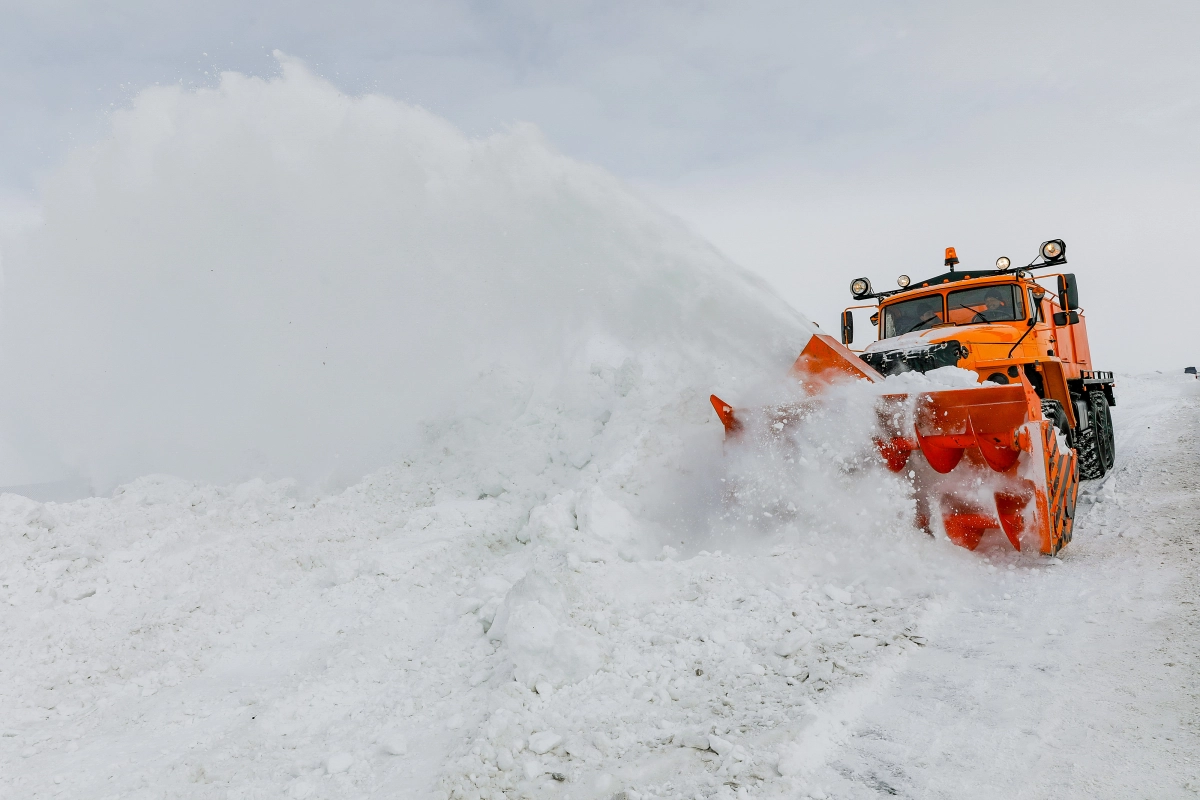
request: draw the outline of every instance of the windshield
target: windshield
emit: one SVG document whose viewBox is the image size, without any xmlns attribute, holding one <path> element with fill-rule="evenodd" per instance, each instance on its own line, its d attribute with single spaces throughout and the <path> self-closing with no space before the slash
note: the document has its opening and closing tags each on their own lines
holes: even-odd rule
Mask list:
<svg viewBox="0 0 1200 800">
<path fill-rule="evenodd" d="M 1023 320 L 1025 316 L 1022 294 L 1016 284 L 1003 284 L 962 290 L 949 293 L 948 300 L 949 320 L 958 325 L 999 321 Z"/>
<path fill-rule="evenodd" d="M 883 308 L 883 338 L 888 338 L 921 329 L 929 328 L 944 322 L 943 297 L 940 293 L 888 305 Z"/>
</svg>

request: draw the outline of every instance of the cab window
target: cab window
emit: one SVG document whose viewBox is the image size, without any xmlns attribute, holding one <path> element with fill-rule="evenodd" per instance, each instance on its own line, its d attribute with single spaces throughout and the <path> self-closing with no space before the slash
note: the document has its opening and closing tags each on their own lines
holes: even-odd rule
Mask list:
<svg viewBox="0 0 1200 800">
<path fill-rule="evenodd" d="M 951 292 L 948 296 L 948 307 L 949 321 L 957 325 L 1001 321 L 1024 320 L 1025 314 L 1022 293 L 1016 284 L 1004 284 L 974 288 Z"/>
<path fill-rule="evenodd" d="M 883 339 L 922 329 L 933 327 L 944 322 L 943 297 L 940 293 L 887 305 L 883 309 Z"/>
</svg>

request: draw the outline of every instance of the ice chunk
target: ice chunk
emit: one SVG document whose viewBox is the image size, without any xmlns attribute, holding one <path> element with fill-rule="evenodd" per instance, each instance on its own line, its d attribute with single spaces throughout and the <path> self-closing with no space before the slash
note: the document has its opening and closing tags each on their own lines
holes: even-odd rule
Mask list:
<svg viewBox="0 0 1200 800">
<path fill-rule="evenodd" d="M 733 749 L 732 743 L 713 734 L 707 736 L 709 749 L 721 756 L 731 753 Z"/>
<path fill-rule="evenodd" d="M 808 668 L 804 665 L 793 662 L 789 662 L 780 670 L 780 674 L 788 678 L 797 678 L 802 682 L 807 679 L 809 672 Z"/>
<path fill-rule="evenodd" d="M 674 740 L 679 746 L 702 750 L 710 749 L 709 735 L 703 732 L 691 731 L 681 731 L 675 735 Z"/>
<path fill-rule="evenodd" d="M 531 688 L 541 679 L 559 685 L 575 682 L 593 673 L 599 668 L 602 658 L 602 643 L 596 633 L 570 624 L 562 591 L 543 575 L 533 572 L 517 582 L 505 597 L 488 632 L 489 638 L 503 643 L 512 662 L 515 678 Z"/>
<path fill-rule="evenodd" d="M 563 742 L 563 737 L 551 731 L 541 731 L 530 735 L 528 747 L 531 751 L 537 755 L 541 755 L 546 753 L 553 749 Z"/>
<path fill-rule="evenodd" d="M 833 663 L 830 661 L 821 661 L 810 668 L 810 677 L 814 680 L 818 680 L 828 682 L 832 680 L 833 668 Z"/>
</svg>

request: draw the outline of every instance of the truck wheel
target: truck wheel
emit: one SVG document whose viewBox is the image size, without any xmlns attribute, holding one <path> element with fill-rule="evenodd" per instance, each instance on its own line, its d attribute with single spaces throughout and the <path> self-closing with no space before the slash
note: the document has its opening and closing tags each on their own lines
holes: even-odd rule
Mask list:
<svg viewBox="0 0 1200 800">
<path fill-rule="evenodd" d="M 1087 397 L 1088 425 L 1086 429 L 1078 431 L 1076 447 L 1079 465 L 1080 478 L 1084 480 L 1096 480 L 1102 478 L 1111 466 L 1113 460 L 1111 419 L 1108 414 L 1107 403 L 1102 392 L 1088 392 Z"/>
<path fill-rule="evenodd" d="M 1075 433 L 1070 427 L 1064 409 L 1059 401 L 1043 399 L 1041 403 L 1043 416 L 1062 434 L 1069 448 L 1076 448 Z M 1077 458 L 1076 470 L 1078 479 L 1079 459 Z"/>
<path fill-rule="evenodd" d="M 1108 404 L 1103 392 L 1095 390 L 1088 399 L 1098 421 L 1099 444 L 1106 472 L 1112 469 L 1115 462 L 1115 439 L 1111 416 Z"/>
</svg>

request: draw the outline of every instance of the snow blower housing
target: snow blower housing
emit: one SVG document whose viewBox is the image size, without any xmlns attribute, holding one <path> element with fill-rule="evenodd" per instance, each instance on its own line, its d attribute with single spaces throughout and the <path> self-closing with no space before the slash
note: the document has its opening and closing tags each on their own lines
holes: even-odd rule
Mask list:
<svg viewBox="0 0 1200 800">
<path fill-rule="evenodd" d="M 953 541 L 974 550 L 988 529 L 1001 529 L 1019 550 L 1023 540 L 1047 554 L 1056 553 L 1071 540 L 1078 479 L 1100 479 L 1113 465 L 1115 449 L 1109 406 L 1115 404 L 1113 373 L 1094 371 L 1074 274 L 1057 272 L 1034 277 L 1034 271 L 1066 265 L 1065 242 L 1056 239 L 1043 243 L 1034 262 L 1014 270 L 1008 258 L 997 259 L 995 269 L 954 269 L 959 263 L 954 247 L 946 250 L 943 273 L 919 282 L 900 275 L 897 290 L 874 292 L 866 277 L 851 281 L 852 297 L 876 302 L 845 309 L 841 319 L 841 343 L 824 334 L 814 335 L 792 368 L 812 393 L 838 379 L 881 381 L 884 376 L 910 371 L 925 372 L 948 366 L 976 371 L 983 384 L 966 388 L 925 392 L 916 397 L 885 395 L 879 409 L 881 436 L 876 440 L 881 458 L 892 471 L 905 470 L 917 450 L 937 476 L 961 470 L 995 472 L 997 490 L 984 502 L 954 490 L 952 482 L 917 479 L 918 521 L 928 529 L 940 528 Z M 854 310 L 874 307 L 870 318 L 879 339 L 859 354 L 847 348 L 854 340 Z M 714 395 L 711 400 L 730 437 L 742 428 L 732 408 Z M 916 411 L 910 418 L 893 411 L 914 399 Z M 1037 281 L 1057 278 L 1057 292 L 1050 292 Z"/>
</svg>

